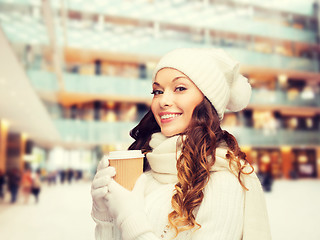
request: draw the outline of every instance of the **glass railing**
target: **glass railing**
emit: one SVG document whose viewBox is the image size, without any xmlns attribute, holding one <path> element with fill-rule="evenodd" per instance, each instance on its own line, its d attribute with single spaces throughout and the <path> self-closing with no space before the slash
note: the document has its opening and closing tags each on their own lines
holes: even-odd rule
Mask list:
<svg viewBox="0 0 320 240">
<path fill-rule="evenodd" d="M 279 10 L 281 11 L 310 16 L 310 17 L 314 15 L 314 12 L 313 3 L 317 1 L 290 0 L 290 4 L 288 4 L 288 1 L 266 1 L 246 0 L 232 0 L 228 2 L 235 2 L 245 4 L 250 4 L 253 6 L 255 6 L 272 10 Z"/>
<path fill-rule="evenodd" d="M 228 31 L 243 34 L 247 34 L 298 41 L 316 43 L 316 33 L 309 30 L 302 30 L 291 27 L 285 26 L 281 23 L 286 19 L 281 20 L 277 23 L 255 20 L 259 19 L 259 15 L 255 13 L 250 13 L 250 7 L 246 9 L 242 8 L 234 8 L 226 5 L 212 4 L 214 5 L 200 6 L 202 3 L 196 4 L 188 2 L 177 4 L 171 1 L 157 1 L 153 4 L 132 1 L 124 3 L 121 1 L 114 0 L 106 2 L 104 6 L 92 5 L 90 10 L 98 14 L 105 14 L 120 17 L 137 19 L 142 21 L 146 21 L 177 25 L 194 27 L 200 29 L 206 29 Z M 287 3 L 283 4 L 275 2 L 265 1 L 265 3 L 260 3 L 260 5 L 269 9 L 283 9 L 283 7 L 295 12 L 299 10 L 307 15 L 313 15 L 312 3 L 304 3 L 301 0 L 299 4 L 295 1 L 290 8 Z M 82 12 L 86 0 L 82 0 L 76 2 L 72 2 L 68 5 L 69 9 Z M 144 14 L 139 14 L 138 10 Z M 181 18 L 182 15 L 187 17 Z M 245 13 L 237 13 L 241 11 Z M 60 6 L 53 6 L 58 8 Z M 175 14 L 172 14 L 173 10 Z"/>
<path fill-rule="evenodd" d="M 315 93 L 311 94 L 313 95 L 307 98 L 304 98 L 302 93 L 298 94 L 297 96 L 293 98 L 289 96 L 288 92 L 286 92 L 282 90 L 277 90 L 273 91 L 262 89 L 253 89 L 252 94 L 250 101 L 250 103 L 254 104 L 263 105 L 274 105 L 295 106 L 303 106 L 316 107 L 320 107 L 320 95 Z"/>
<path fill-rule="evenodd" d="M 314 60 L 309 59 L 300 57 L 290 57 L 277 54 L 273 53 L 263 53 L 239 47 L 235 45 L 222 46 L 218 45 L 212 46 L 214 45 L 198 44 L 194 43 L 192 44 L 187 42 L 162 40 L 160 39 L 156 41 L 150 42 L 149 47 L 138 46 L 135 48 L 128 49 L 127 52 L 129 53 L 141 55 L 142 54 L 159 56 L 160 57 L 168 51 L 173 49 L 176 44 L 182 47 L 217 47 L 222 48 L 241 63 L 243 65 L 247 65 L 255 67 L 259 67 L 277 69 L 312 72 L 319 73 L 319 63 L 316 59 Z M 65 72 L 64 77 L 69 78 L 72 83 L 72 77 L 78 77 L 78 75 L 74 75 L 74 73 L 69 73 Z M 36 69 L 34 68 L 27 72 L 36 71 Z M 86 76 L 87 79 L 91 77 Z"/>
<path fill-rule="evenodd" d="M 102 94 L 116 96 L 127 96 L 139 98 L 151 98 L 151 83 L 150 79 L 134 79 L 109 76 L 87 76 L 74 73 L 65 73 L 64 76 L 65 90 L 68 92 L 73 92 L 87 94 Z M 262 89 L 253 89 L 250 103 L 262 105 L 277 105 L 300 106 L 320 107 L 320 95 L 315 93 L 312 98 L 304 99 L 300 93 L 295 99 L 290 99 L 288 93 L 282 90 L 271 91 Z M 49 72 L 34 70 L 28 71 L 28 75 L 34 87 L 39 90 L 52 91 L 57 91 L 58 88 L 55 74 Z"/>
<path fill-rule="evenodd" d="M 67 119 L 59 119 L 54 121 L 61 136 L 64 141 L 68 142 L 96 144 L 106 144 L 127 143 L 131 143 L 133 140 L 129 135 L 130 130 L 134 128 L 138 123 L 133 122 L 111 122 L 91 121 L 87 121 Z"/>
<path fill-rule="evenodd" d="M 241 48 L 229 47 L 224 49 L 232 56 L 237 59 L 240 63 L 245 64 L 252 66 L 256 66 L 268 68 L 295 70 L 296 71 L 304 71 L 317 72 L 319 71 L 318 67 L 318 63 L 315 59 L 314 61 L 309 59 L 296 57 L 289 57 L 271 53 L 272 54 L 266 53 L 262 53 L 254 51 Z"/>
<path fill-rule="evenodd" d="M 60 119 L 54 121 L 64 141 L 69 142 L 78 142 L 92 144 L 107 144 L 126 143 L 130 143 L 134 140 L 129 135 L 130 130 L 134 128 L 137 124 L 136 122 L 110 122 L 88 121 L 65 119 Z M 261 129 L 257 129 L 245 127 L 238 127 L 236 128 L 224 128 L 236 137 L 240 145 L 260 146 L 295 145 L 299 145 L 303 146 L 310 145 L 320 145 L 320 130 L 297 130 L 279 129 L 273 130 Z"/>
<path fill-rule="evenodd" d="M 37 90 L 50 91 L 57 91 L 58 89 L 58 83 L 56 75 L 54 73 L 43 70 L 28 70 L 27 73 L 28 77 L 32 84 Z"/>
<path fill-rule="evenodd" d="M 66 73 L 63 75 L 65 84 L 66 91 L 71 92 L 87 93 L 96 94 L 104 94 L 117 95 L 137 97 L 150 97 L 151 87 L 150 80 L 146 79 L 139 79 L 105 76 L 86 76 L 74 73 Z"/>
<path fill-rule="evenodd" d="M 257 129 L 246 127 L 238 127 L 236 128 L 224 128 L 228 131 L 235 136 L 240 145 L 259 146 L 270 146 L 293 145 L 298 145 L 302 146 L 313 145 L 320 145 L 320 130 L 300 130 L 278 129 L 273 130 L 269 129 Z"/>
</svg>

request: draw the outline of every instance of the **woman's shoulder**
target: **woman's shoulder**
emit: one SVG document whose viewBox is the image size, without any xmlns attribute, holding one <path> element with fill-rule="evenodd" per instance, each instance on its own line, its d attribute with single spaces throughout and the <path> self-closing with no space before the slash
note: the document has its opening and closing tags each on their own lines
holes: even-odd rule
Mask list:
<svg viewBox="0 0 320 240">
<path fill-rule="evenodd" d="M 242 210 L 244 200 L 245 192 L 237 178 L 234 174 L 228 171 L 220 171 L 218 172 L 213 172 L 210 174 L 210 178 L 204 190 L 204 197 L 198 212 L 198 219 L 203 219 L 212 214 L 225 214 L 237 211 L 239 214 Z M 207 213 L 210 208 L 212 213 Z"/>
<path fill-rule="evenodd" d="M 209 180 L 205 190 L 221 191 L 225 192 L 227 191 L 232 192 L 232 191 L 245 193 L 247 190 L 251 192 L 254 192 L 259 191 L 262 189 L 261 184 L 258 178 L 255 173 L 250 167 L 247 167 L 243 169 L 244 171 L 240 176 L 240 181 L 239 179 L 233 172 L 229 171 L 222 171 L 212 172 L 211 171 Z M 244 187 L 240 184 L 243 183 Z"/>
<path fill-rule="evenodd" d="M 209 180 L 207 185 L 205 189 L 205 194 L 215 194 L 219 192 L 222 193 L 229 193 L 231 194 L 237 192 L 242 194 L 244 190 L 240 183 L 238 179 L 232 172 L 228 171 L 219 171 L 217 172 L 211 172 Z"/>
<path fill-rule="evenodd" d="M 232 184 L 238 182 L 238 178 L 236 177 L 234 173 L 233 173 L 229 170 L 226 170 L 222 171 L 218 171 L 210 172 L 209 184 L 211 182 L 222 183 L 226 182 Z"/>
</svg>

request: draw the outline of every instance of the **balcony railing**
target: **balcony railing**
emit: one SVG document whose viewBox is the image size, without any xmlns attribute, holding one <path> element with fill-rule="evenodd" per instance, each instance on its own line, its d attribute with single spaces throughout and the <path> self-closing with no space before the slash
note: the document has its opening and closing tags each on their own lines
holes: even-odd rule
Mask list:
<svg viewBox="0 0 320 240">
<path fill-rule="evenodd" d="M 151 81 L 148 79 L 135 79 L 106 76 L 88 76 L 72 73 L 65 73 L 64 76 L 65 87 L 67 92 L 73 92 L 87 94 L 100 94 L 138 97 L 151 98 Z M 253 89 L 253 91 L 250 103 L 255 104 L 298 106 L 320 107 L 320 95 L 315 92 L 313 97 L 306 99 L 302 98 L 302 94 L 300 94 L 294 99 L 290 99 L 287 92 L 280 90 L 271 91 L 260 89 Z M 34 87 L 39 90 L 52 91 L 57 91 L 58 88 L 57 81 L 55 74 L 48 72 L 36 70 L 29 70 L 28 73 L 30 79 Z"/>
<path fill-rule="evenodd" d="M 314 15 L 314 9 L 312 5 L 313 3 L 314 2 L 310 1 L 291 0 L 289 5 L 287 2 L 283 1 L 275 1 L 271 3 L 267 1 L 262 1 L 242 0 L 233 0 L 229 2 L 236 2 L 242 4 L 249 4 L 253 6 L 259 7 L 272 10 L 278 10 L 286 12 L 289 12 L 297 14 L 305 15 L 310 17 Z"/>
<path fill-rule="evenodd" d="M 316 93 L 312 93 L 310 94 L 312 95 L 307 98 L 303 97 L 303 96 L 302 92 L 292 99 L 289 96 L 288 92 L 286 92 L 282 90 L 278 90 L 272 91 L 261 89 L 253 89 L 252 94 L 250 101 L 250 103 L 254 104 L 263 105 L 272 105 L 293 106 L 303 106 L 316 107 L 320 107 L 320 95 L 315 92 Z"/>
<path fill-rule="evenodd" d="M 130 130 L 136 126 L 137 122 L 107 122 L 87 121 L 64 119 L 59 119 L 54 121 L 64 141 L 69 142 L 77 142 L 95 144 L 105 144 L 128 143 L 134 142 L 133 140 L 129 135 Z M 299 145 L 303 146 L 310 145 L 320 145 L 320 131 L 308 130 L 296 130 L 278 129 L 275 131 L 242 127 L 238 127 L 236 128 L 225 128 L 236 137 L 240 145 L 259 146 L 270 146 L 293 145 Z"/>
<path fill-rule="evenodd" d="M 58 83 L 56 75 L 54 73 L 43 70 L 27 70 L 27 74 L 32 84 L 37 90 L 48 91 L 52 91 L 54 92 L 58 90 Z"/>
<path fill-rule="evenodd" d="M 279 19 L 279 23 L 275 24 L 274 22 L 258 21 L 255 18 L 259 19 L 259 13 L 250 13 L 250 7 L 246 12 L 244 8 L 240 9 L 241 13 L 235 8 L 218 5 L 209 5 L 201 7 L 195 6 L 192 2 L 183 4 L 176 4 L 168 2 L 163 4 L 159 3 L 152 4 L 139 2 L 138 4 L 133 1 L 123 5 L 120 1 L 114 0 L 108 2 L 104 7 L 92 5 L 91 12 L 98 14 L 105 14 L 117 17 L 131 18 L 140 21 L 156 22 L 160 24 L 171 25 L 189 26 L 195 28 L 202 29 L 219 30 L 243 34 L 247 34 L 297 41 L 316 43 L 316 33 L 309 30 L 296 29 L 292 27 L 282 25 L 286 19 Z M 289 8 L 287 4 L 276 3 L 272 4 L 268 2 L 257 4 L 252 4 L 258 7 L 265 7 L 268 9 L 288 10 L 300 14 L 304 14 L 308 16 L 312 16 L 314 11 L 312 7 L 312 3 L 301 2 L 294 1 Z M 68 7 L 72 10 L 82 12 L 83 4 L 78 2 L 71 2 Z M 74 45 L 79 38 L 77 32 L 72 33 Z M 170 10 L 176 13 L 166 15 Z M 143 12 L 143 14 L 138 14 L 137 9 Z M 110 23 L 111 31 L 115 27 Z M 137 28 L 130 31 L 141 31 Z M 268 17 L 278 17 L 277 14 Z M 70 20 L 71 25 L 77 25 Z M 145 29 L 146 35 L 148 35 L 148 29 Z M 182 20 L 181 15 L 186 16 Z M 72 32 L 72 29 L 68 29 L 68 32 Z M 93 30 L 91 34 L 95 34 Z"/>
<path fill-rule="evenodd" d="M 151 84 L 150 80 L 144 79 L 138 79 L 117 77 L 105 76 L 86 76 L 78 74 L 70 73 L 65 73 L 64 76 L 66 91 L 71 92 L 75 92 L 93 94 L 101 94 L 122 95 L 127 96 L 146 97 L 150 97 L 151 88 Z"/>
<path fill-rule="evenodd" d="M 110 122 L 88 121 L 65 119 L 59 119 L 54 121 L 64 141 L 69 142 L 95 144 L 109 144 L 126 143 L 130 143 L 134 141 L 129 135 L 130 130 L 134 128 L 138 124 L 134 122 Z"/>
<path fill-rule="evenodd" d="M 225 129 L 227 130 L 236 137 L 237 140 L 240 145 L 259 146 L 266 147 L 270 146 L 293 145 L 298 145 L 302 146 L 311 145 L 320 145 L 320 130 L 300 130 L 278 129 L 273 130 L 267 129 L 257 129 L 246 127 L 237 127 L 235 128 Z"/>
<path fill-rule="evenodd" d="M 267 68 L 282 69 L 299 71 L 318 72 L 318 64 L 317 60 L 312 60 L 304 58 L 294 57 L 283 56 L 278 54 L 270 53 L 263 53 L 245 49 L 241 48 L 232 47 L 224 48 L 230 55 L 235 57 L 240 63 L 252 66 L 262 67 Z"/>
</svg>

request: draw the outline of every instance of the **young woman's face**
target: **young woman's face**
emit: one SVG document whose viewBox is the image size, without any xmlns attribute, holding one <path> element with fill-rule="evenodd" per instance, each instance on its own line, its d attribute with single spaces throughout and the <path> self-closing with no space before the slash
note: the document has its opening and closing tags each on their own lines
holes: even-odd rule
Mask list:
<svg viewBox="0 0 320 240">
<path fill-rule="evenodd" d="M 204 96 L 194 83 L 185 75 L 179 71 L 171 68 L 164 68 L 157 73 L 153 87 L 153 92 L 154 96 L 151 105 L 151 109 L 156 120 L 161 129 L 162 134 L 168 137 L 179 134 L 184 132 L 189 125 L 192 117 L 193 111 L 198 104 L 204 99 Z"/>
</svg>

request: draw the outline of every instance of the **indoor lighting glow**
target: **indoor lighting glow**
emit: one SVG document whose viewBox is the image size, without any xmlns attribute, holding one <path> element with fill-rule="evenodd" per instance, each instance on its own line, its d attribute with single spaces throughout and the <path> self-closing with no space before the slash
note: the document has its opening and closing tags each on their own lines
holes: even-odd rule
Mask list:
<svg viewBox="0 0 320 240">
<path fill-rule="evenodd" d="M 249 146 L 241 146 L 241 150 L 245 152 L 249 152 L 252 148 Z"/>
<path fill-rule="evenodd" d="M 1 123 L 1 127 L 5 129 L 5 130 L 8 129 L 8 128 L 10 124 L 10 122 L 8 120 L 4 119 L 3 118 L 0 122 Z"/>
<path fill-rule="evenodd" d="M 304 87 L 304 88 L 301 94 L 301 98 L 306 100 L 310 99 L 314 99 L 315 97 L 315 93 L 313 91 L 312 87 L 308 86 Z"/>
<path fill-rule="evenodd" d="M 21 139 L 25 141 L 26 140 L 28 139 L 28 134 L 26 133 L 22 133 L 21 135 Z"/>
<path fill-rule="evenodd" d="M 307 163 L 308 161 L 308 159 L 306 155 L 300 155 L 298 158 L 298 162 L 301 163 Z"/>
<path fill-rule="evenodd" d="M 284 152 L 290 152 L 291 151 L 291 147 L 289 146 L 281 146 L 281 151 Z"/>
<path fill-rule="evenodd" d="M 278 80 L 281 86 L 285 86 L 287 83 L 288 78 L 287 75 L 283 74 L 281 74 L 278 76 Z"/>
</svg>

